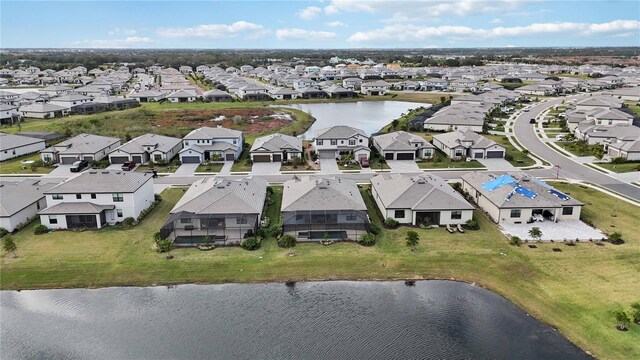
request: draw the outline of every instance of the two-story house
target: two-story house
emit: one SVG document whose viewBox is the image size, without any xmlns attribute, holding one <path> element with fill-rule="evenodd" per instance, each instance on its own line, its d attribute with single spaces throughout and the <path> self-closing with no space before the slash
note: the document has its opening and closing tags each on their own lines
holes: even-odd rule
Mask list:
<svg viewBox="0 0 640 360">
<path fill-rule="evenodd" d="M 152 175 L 148 173 L 98 170 L 90 170 L 63 182 L 44 192 L 47 207 L 39 212 L 41 224 L 52 229 L 73 229 L 78 228 L 97 229 L 123 221 L 127 217 L 138 218 L 141 212 L 151 206 L 154 201 L 154 195 Z"/>
<path fill-rule="evenodd" d="M 389 90 L 390 86 L 388 82 L 381 80 L 376 81 L 366 82 L 361 84 L 361 93 L 364 95 L 383 95 Z"/>
<path fill-rule="evenodd" d="M 52 104 L 67 108 L 69 108 L 73 111 L 74 108 L 79 105 L 94 101 L 92 97 L 79 94 L 65 94 L 67 95 L 62 95 L 51 98 L 49 102 Z"/>
<path fill-rule="evenodd" d="M 182 139 L 183 148 L 179 153 L 181 163 L 201 163 L 206 160 L 216 160 L 233 161 L 239 158 L 243 150 L 244 144 L 244 137 L 243 132 L 222 127 L 203 127 L 192 131 Z"/>
<path fill-rule="evenodd" d="M 402 160 L 427 159 L 432 158 L 436 148 L 430 143 L 420 136 L 403 131 L 395 132 L 377 135 L 372 137 L 373 146 L 377 149 L 380 155 L 386 160 Z"/>
<path fill-rule="evenodd" d="M 317 131 L 314 141 L 314 146 L 320 159 L 334 159 L 346 154 L 353 154 L 355 159 L 359 161 L 364 158 L 368 160 L 370 155 L 370 150 L 368 146 L 368 135 L 362 130 L 347 126 L 335 126 L 327 128 L 321 129 Z"/>
<path fill-rule="evenodd" d="M 137 137 L 124 144 L 117 148 L 109 154 L 109 160 L 111 164 L 122 164 L 129 161 L 133 161 L 137 164 L 144 164 L 150 161 L 159 162 L 163 161 L 168 163 L 182 148 L 182 139 L 170 137 L 149 133 Z"/>
</svg>

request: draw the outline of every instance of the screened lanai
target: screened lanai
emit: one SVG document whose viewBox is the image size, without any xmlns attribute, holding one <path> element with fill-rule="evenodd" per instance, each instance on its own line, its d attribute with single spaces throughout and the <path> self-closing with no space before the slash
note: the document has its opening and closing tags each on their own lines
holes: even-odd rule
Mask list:
<svg viewBox="0 0 640 360">
<path fill-rule="evenodd" d="M 369 226 L 369 219 L 366 211 L 348 210 L 300 210 L 292 211 L 282 212 L 283 230 L 283 234 L 287 234 L 295 236 L 298 241 L 320 241 L 325 239 L 332 240 L 356 240 L 363 234 L 367 233 Z"/>
<path fill-rule="evenodd" d="M 174 240 L 174 246 L 196 246 L 205 243 L 208 237 L 209 243 L 221 246 L 230 245 L 238 245 L 244 238 L 255 235 L 258 224 L 258 214 L 195 214 L 191 212 L 182 211 L 177 213 L 171 214 L 161 229 L 161 238 Z"/>
</svg>

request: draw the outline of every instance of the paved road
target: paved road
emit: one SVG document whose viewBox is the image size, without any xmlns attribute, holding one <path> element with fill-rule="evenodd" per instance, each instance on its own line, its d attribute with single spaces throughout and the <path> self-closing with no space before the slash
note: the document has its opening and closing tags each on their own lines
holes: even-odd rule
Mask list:
<svg viewBox="0 0 640 360">
<path fill-rule="evenodd" d="M 564 156 L 550 148 L 536 136 L 534 126 L 529 123 L 530 119 L 535 117 L 545 110 L 562 102 L 564 98 L 560 98 L 535 105 L 528 112 L 524 112 L 516 118 L 514 126 L 514 132 L 516 137 L 521 144 L 532 153 L 552 164 L 560 166 L 559 177 L 569 179 L 586 181 L 596 184 L 634 199 L 640 202 L 640 188 L 625 182 L 616 179 L 610 176 L 582 165 Z"/>
</svg>

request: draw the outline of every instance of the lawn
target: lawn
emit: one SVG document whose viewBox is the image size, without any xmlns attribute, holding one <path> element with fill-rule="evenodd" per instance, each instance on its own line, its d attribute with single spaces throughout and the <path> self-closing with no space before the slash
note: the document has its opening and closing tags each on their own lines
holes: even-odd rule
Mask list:
<svg viewBox="0 0 640 360">
<path fill-rule="evenodd" d="M 339 164 L 338 162 L 338 169 L 341 170 L 355 170 L 360 171 L 361 169 L 361 168 L 360 164 L 355 163 L 347 164 Z"/>
<path fill-rule="evenodd" d="M 40 166 L 35 168 L 31 168 L 31 164 L 22 164 L 21 161 L 34 161 L 38 162 L 40 159 L 39 153 L 35 153 L 21 156 L 16 158 L 0 162 L 0 174 L 41 174 L 48 173 L 54 169 L 51 167 L 44 167 Z"/>
<path fill-rule="evenodd" d="M 583 216 L 606 231 L 621 231 L 626 243 L 618 246 L 608 244 L 602 247 L 589 243 L 580 243 L 573 247 L 556 244 L 539 244 L 537 249 L 509 246 L 497 227 L 478 211 L 475 216 L 481 227 L 480 231 L 450 234 L 443 229 L 414 229 L 420 236 L 420 243 L 415 252 L 408 251 L 403 239 L 408 229 L 386 230 L 378 236 L 378 244 L 372 247 L 364 247 L 351 243 L 341 243 L 328 246 L 313 244 L 299 244 L 294 248 L 295 256 L 287 257 L 287 250 L 278 248 L 273 239 L 266 239 L 261 249 L 251 252 L 236 248 L 221 248 L 208 252 L 191 249 L 172 250 L 173 260 L 166 260 L 164 254 L 156 253 L 152 247 L 152 236 L 166 219 L 169 211 L 183 193 L 183 188 L 163 191 L 163 201 L 142 223 L 132 228 L 111 227 L 97 231 L 58 231 L 38 236 L 32 234 L 37 221 L 15 234 L 18 258 L 2 253 L 1 289 L 12 289 L 118 286 L 126 285 L 145 286 L 156 284 L 291 281 L 331 279 L 418 279 L 441 278 L 475 282 L 506 297 L 539 319 L 552 325 L 572 341 L 600 358 L 621 359 L 637 359 L 640 355 L 640 326 L 634 325 L 625 333 L 615 330 L 611 311 L 640 300 L 640 234 L 636 231 L 640 223 L 636 207 L 589 188 L 558 183 L 557 188 L 586 203 Z M 380 224 L 380 218 L 370 194 L 363 189 L 371 220 Z M 278 217 L 280 188 L 274 188 L 274 203 L 265 210 L 270 218 Z M 563 251 L 558 253 L 552 251 L 552 247 L 561 247 Z"/>
<path fill-rule="evenodd" d="M 452 160 L 446 156 L 443 152 L 438 149 L 437 148 L 432 159 L 423 161 L 418 161 L 416 162 L 419 168 L 424 169 L 433 169 L 456 168 L 484 168 L 484 166 L 476 160 L 466 161 L 456 161 Z"/>
<path fill-rule="evenodd" d="M 252 140 L 250 143 L 248 142 L 245 143 L 245 147 L 239 159 L 236 160 L 232 166 L 231 171 L 234 172 L 251 172 L 252 166 L 250 163 L 250 149 L 253 142 Z"/>
<path fill-rule="evenodd" d="M 597 165 L 608 170 L 618 173 L 623 173 L 636 171 L 640 171 L 640 162 L 630 162 L 628 163 L 617 164 L 607 163 L 598 163 Z"/>
<path fill-rule="evenodd" d="M 155 166 L 145 165 L 140 165 L 136 167 L 135 171 L 140 172 L 150 171 L 155 170 L 160 173 L 171 173 L 175 172 L 178 167 L 177 163 L 173 162 L 175 163 L 164 166 L 154 165 Z"/>
<path fill-rule="evenodd" d="M 595 145 L 589 145 L 584 141 L 575 141 L 567 142 L 561 141 L 563 142 L 555 142 L 555 144 L 561 147 L 576 156 L 582 157 L 583 156 L 595 156 L 595 153 L 601 149 L 602 149 L 602 145 L 593 144 Z"/>
<path fill-rule="evenodd" d="M 509 161 L 513 166 L 520 167 L 525 167 L 535 165 L 535 161 L 530 157 L 522 152 L 517 150 L 509 140 L 506 136 L 500 135 L 484 134 L 484 136 L 496 142 L 506 148 L 506 153 L 505 160 Z"/>
<path fill-rule="evenodd" d="M 197 168 L 195 172 L 202 172 L 211 173 L 209 172 L 217 173 L 221 170 L 224 164 L 222 163 L 209 163 L 211 164 L 203 165 L 205 164 L 200 164 Z"/>
</svg>

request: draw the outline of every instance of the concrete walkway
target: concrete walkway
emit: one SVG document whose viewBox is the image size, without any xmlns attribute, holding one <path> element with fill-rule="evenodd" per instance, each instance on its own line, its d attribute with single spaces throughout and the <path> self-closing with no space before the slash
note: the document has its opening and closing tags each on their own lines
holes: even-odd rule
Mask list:
<svg viewBox="0 0 640 360">
<path fill-rule="evenodd" d="M 387 160 L 387 163 L 391 169 L 392 172 L 422 172 L 418 166 L 415 161 L 411 160 Z"/>
<path fill-rule="evenodd" d="M 321 169 L 320 172 L 323 173 L 338 173 L 339 169 L 335 159 L 319 159 Z"/>
<path fill-rule="evenodd" d="M 541 241 L 574 241 L 577 239 L 581 241 L 600 240 L 607 237 L 602 231 L 591 227 L 579 220 L 572 220 L 570 221 L 562 221 L 556 222 L 550 221 L 536 222 L 529 224 L 503 224 L 500 226 L 504 234 L 512 236 L 517 236 L 523 240 L 534 240 L 529 234 L 529 230 L 534 227 L 538 227 L 542 233 Z"/>
<path fill-rule="evenodd" d="M 230 174 L 233 163 L 233 161 L 225 161 L 224 164 L 219 173 L 221 175 L 226 175 Z"/>
<path fill-rule="evenodd" d="M 488 171 L 516 171 L 520 170 L 504 159 L 492 158 L 490 159 L 475 159 L 479 162 L 486 167 Z"/>
<path fill-rule="evenodd" d="M 193 175 L 200 164 L 181 164 L 172 175 L 180 176 L 187 175 Z"/>
</svg>

